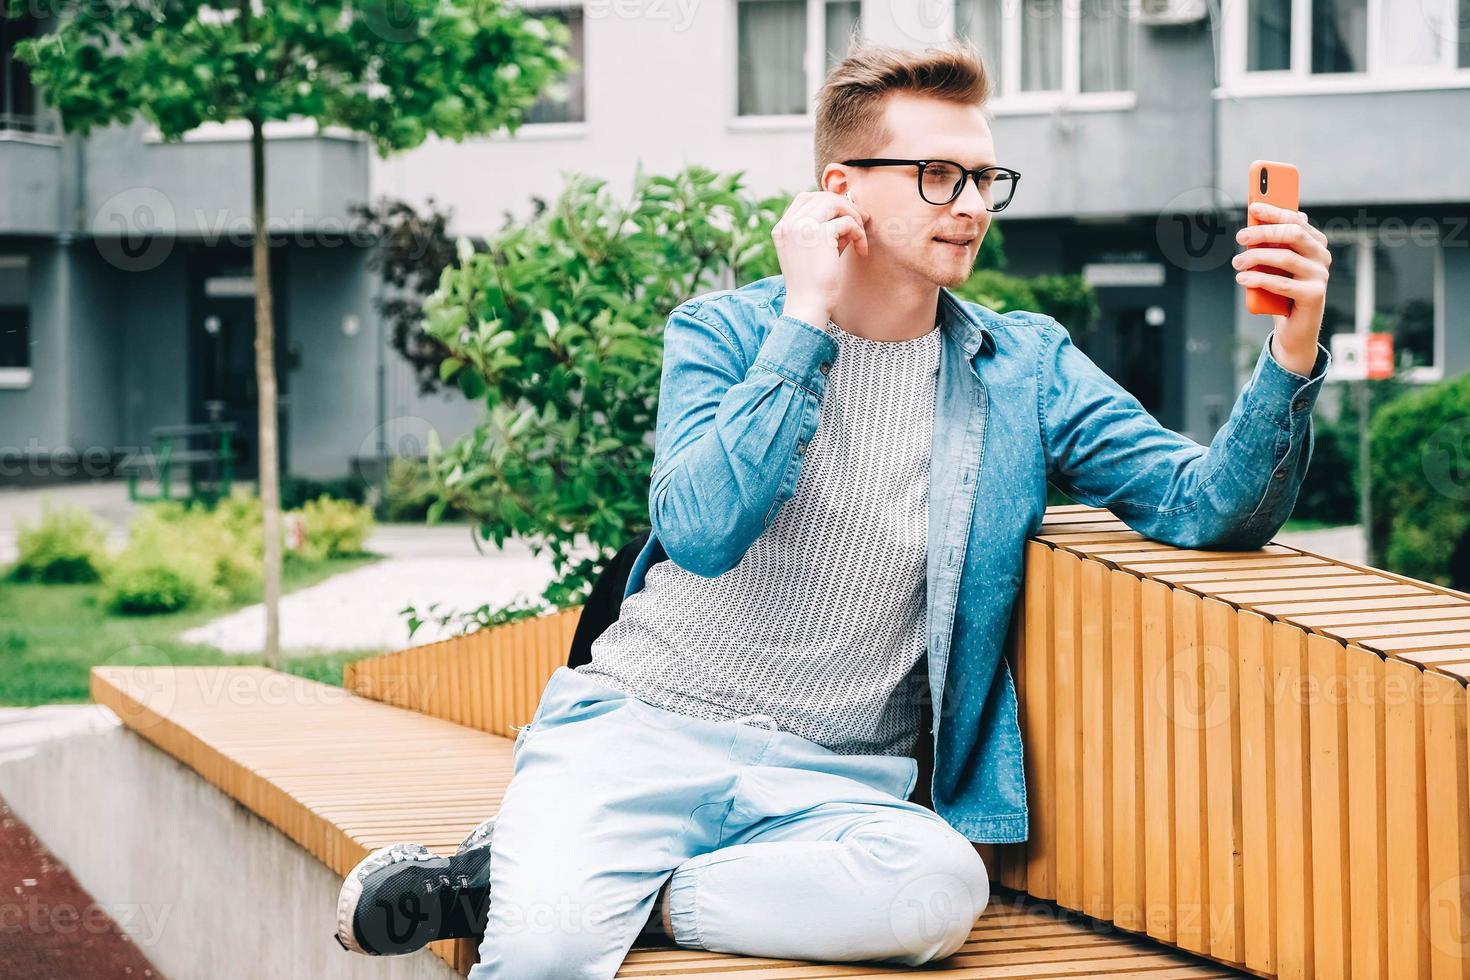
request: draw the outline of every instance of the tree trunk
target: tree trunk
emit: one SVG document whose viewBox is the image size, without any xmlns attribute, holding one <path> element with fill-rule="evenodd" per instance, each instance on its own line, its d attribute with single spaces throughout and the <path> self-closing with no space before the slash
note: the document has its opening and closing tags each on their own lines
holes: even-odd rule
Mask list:
<svg viewBox="0 0 1470 980">
<path fill-rule="evenodd" d="M 281 523 L 278 460 L 277 405 L 278 401 L 274 355 L 273 305 L 269 266 L 269 245 L 265 214 L 265 170 L 263 120 L 255 115 L 251 119 L 251 160 L 253 240 L 252 253 L 256 303 L 255 355 L 258 393 L 258 486 L 263 509 L 265 634 L 263 652 L 265 665 L 280 670 L 279 627 L 279 609 L 281 590 Z"/>
</svg>

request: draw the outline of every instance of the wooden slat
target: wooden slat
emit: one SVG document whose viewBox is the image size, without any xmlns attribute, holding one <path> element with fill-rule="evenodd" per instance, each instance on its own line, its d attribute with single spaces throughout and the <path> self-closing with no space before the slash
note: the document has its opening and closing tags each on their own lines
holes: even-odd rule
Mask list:
<svg viewBox="0 0 1470 980">
<path fill-rule="evenodd" d="M 1147 913 L 1147 935 L 1171 943 L 1177 940 L 1175 907 L 1177 890 L 1174 856 L 1176 852 L 1174 782 L 1176 778 L 1172 716 L 1173 695 L 1172 668 L 1169 657 L 1172 616 L 1171 591 L 1157 582 L 1143 581 L 1140 586 L 1144 700 L 1144 801 Z"/>
<path fill-rule="evenodd" d="M 1146 859 L 1144 835 L 1144 790 L 1143 659 L 1140 625 L 1140 597 L 1137 579 L 1123 571 L 1108 571 L 1111 649 L 1104 652 L 1104 663 L 1110 665 L 1111 716 L 1112 822 L 1114 921 L 1123 928 L 1139 932 L 1146 932 Z"/>
<path fill-rule="evenodd" d="M 1056 874 L 1055 744 L 1052 702 L 1056 693 L 1053 677 L 1053 651 L 1052 550 L 1032 541 L 1026 544 L 1024 590 L 1026 613 L 1023 658 L 1025 664 L 1024 719 L 1026 736 L 1023 740 L 1027 773 L 1028 807 L 1030 815 L 1026 865 L 1027 888 L 1030 894 L 1043 899 L 1054 899 Z"/>
</svg>

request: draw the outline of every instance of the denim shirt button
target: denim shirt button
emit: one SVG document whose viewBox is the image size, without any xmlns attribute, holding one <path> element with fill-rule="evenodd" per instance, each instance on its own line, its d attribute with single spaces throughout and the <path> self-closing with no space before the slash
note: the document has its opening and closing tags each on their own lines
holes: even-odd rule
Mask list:
<svg viewBox="0 0 1470 980">
<path fill-rule="evenodd" d="M 796 445 L 796 450 L 798 454 L 804 453 L 807 446 L 807 440 L 801 438 Z"/>
<path fill-rule="evenodd" d="M 1299 411 L 1305 408 L 1306 402 L 1305 397 L 1298 397 L 1291 403 L 1292 409 Z"/>
<path fill-rule="evenodd" d="M 819 371 L 825 375 L 829 374 L 832 364 L 828 361 L 824 361 L 819 364 Z"/>
</svg>

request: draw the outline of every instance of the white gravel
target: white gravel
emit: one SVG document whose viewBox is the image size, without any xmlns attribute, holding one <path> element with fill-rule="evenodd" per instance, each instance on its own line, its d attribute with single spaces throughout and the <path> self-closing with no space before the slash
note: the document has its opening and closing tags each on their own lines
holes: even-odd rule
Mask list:
<svg viewBox="0 0 1470 980">
<path fill-rule="evenodd" d="M 554 576 L 549 555 L 533 555 L 524 543 L 508 539 L 503 552 L 484 542 L 485 556 L 478 555 L 464 527 L 380 526 L 368 542 L 368 549 L 393 556 L 284 596 L 279 607 L 282 650 L 390 650 L 429 642 L 454 633 L 428 619 L 410 639 L 406 619 L 399 611 L 413 603 L 423 615 L 430 603 L 439 603 L 441 613 L 473 610 L 486 603 L 499 606 L 520 599 L 534 599 Z M 209 644 L 230 653 L 255 653 L 261 649 L 264 630 L 264 606 L 257 603 L 180 634 L 183 641 Z"/>
</svg>

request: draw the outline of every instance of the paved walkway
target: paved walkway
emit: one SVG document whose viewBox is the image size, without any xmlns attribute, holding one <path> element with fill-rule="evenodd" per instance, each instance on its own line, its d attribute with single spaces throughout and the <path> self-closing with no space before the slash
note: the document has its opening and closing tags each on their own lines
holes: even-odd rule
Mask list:
<svg viewBox="0 0 1470 980">
<path fill-rule="evenodd" d="M 386 650 L 428 642 L 453 633 L 428 621 L 409 639 L 406 621 L 399 611 L 413 603 L 423 615 L 429 603 L 438 602 L 442 612 L 471 610 L 487 603 L 498 606 L 520 599 L 534 599 L 555 576 L 549 556 L 533 556 L 525 543 L 509 539 L 501 552 L 488 542 L 485 556 L 476 553 L 468 528 L 383 525 L 368 540 L 368 549 L 391 556 L 385 560 L 335 576 L 314 586 L 288 594 L 280 604 L 282 650 Z M 205 643 L 233 653 L 258 652 L 264 629 L 264 607 L 257 604 L 224 616 L 180 635 L 184 641 Z"/>
</svg>

